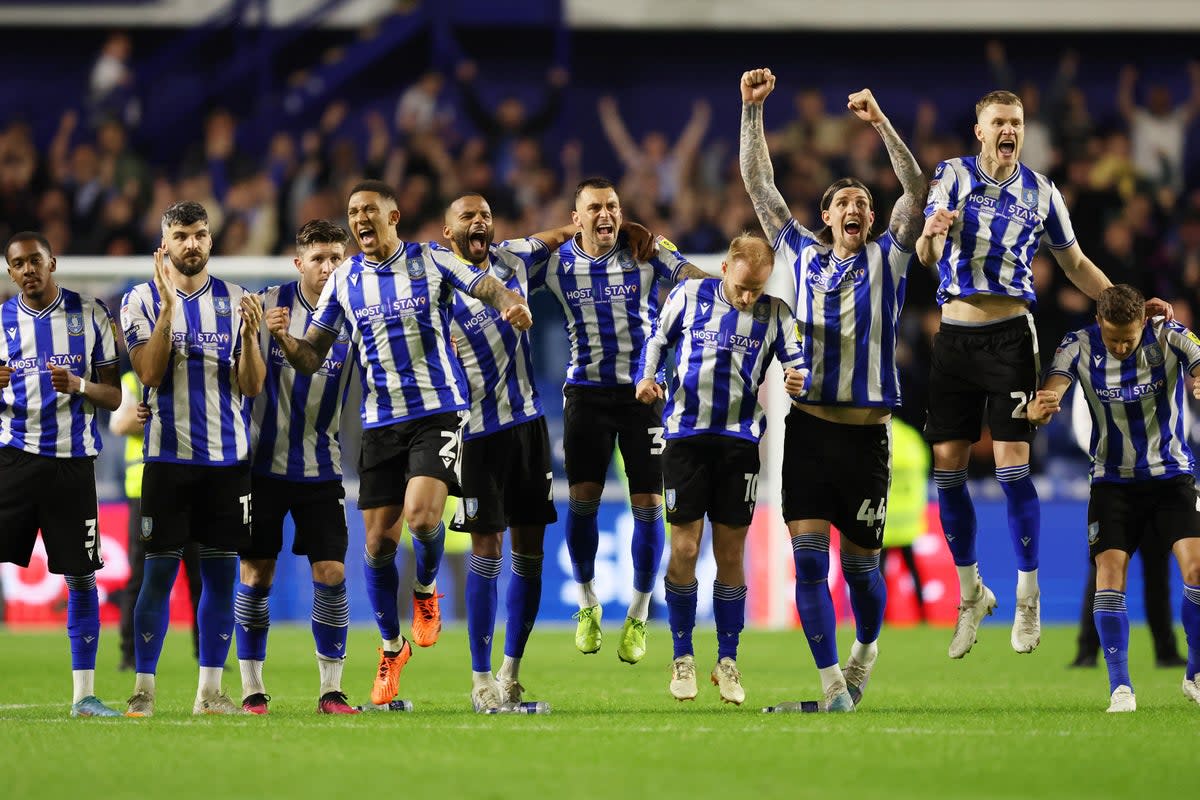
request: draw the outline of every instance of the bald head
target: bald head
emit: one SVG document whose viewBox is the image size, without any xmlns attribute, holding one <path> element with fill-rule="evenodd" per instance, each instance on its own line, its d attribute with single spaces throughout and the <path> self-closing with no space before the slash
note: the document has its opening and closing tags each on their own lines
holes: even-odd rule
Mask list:
<svg viewBox="0 0 1200 800">
<path fill-rule="evenodd" d="M 732 240 L 722 267 L 725 296 L 732 305 L 740 311 L 749 310 L 762 294 L 774 264 L 774 251 L 768 242 L 764 239 L 747 234 L 743 234 Z"/>
<path fill-rule="evenodd" d="M 473 264 L 483 264 L 487 259 L 490 247 L 494 239 L 494 225 L 491 210 L 487 202 L 481 195 L 472 193 L 462 195 L 453 201 L 445 212 L 443 235 L 450 243 L 451 249 L 461 258 Z"/>
</svg>

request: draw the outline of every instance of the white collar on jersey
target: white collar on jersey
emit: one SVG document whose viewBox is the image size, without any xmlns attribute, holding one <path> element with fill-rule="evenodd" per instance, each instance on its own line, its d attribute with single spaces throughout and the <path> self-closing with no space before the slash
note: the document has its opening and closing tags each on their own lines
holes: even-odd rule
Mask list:
<svg viewBox="0 0 1200 800">
<path fill-rule="evenodd" d="M 189 294 L 185 294 L 182 290 L 176 288 L 176 292 L 178 296 L 185 300 L 193 300 L 201 296 L 210 290 L 214 281 L 211 275 L 209 275 L 205 283 L 195 291 Z"/>
<path fill-rule="evenodd" d="M 612 248 L 599 256 L 593 257 L 586 253 L 580 245 L 578 237 L 572 237 L 571 241 L 572 251 L 577 257 L 585 259 L 593 263 L 599 264 L 603 263 L 618 250 L 620 245 L 619 241 L 615 242 Z"/>
<path fill-rule="evenodd" d="M 1002 182 L 987 174 L 980 163 L 979 157 L 977 156 L 974 163 L 974 168 L 977 175 L 986 183 L 1002 188 L 1007 186 L 1018 178 L 1021 174 L 1022 166 L 1019 161 L 1016 165 L 1013 174 Z"/>
<path fill-rule="evenodd" d="M 26 313 L 37 318 L 45 318 L 63 303 L 63 291 L 61 287 L 57 287 L 58 291 L 54 300 L 40 311 L 33 309 L 25 304 L 21 295 L 17 294 L 17 303 L 19 308 Z"/>
<path fill-rule="evenodd" d="M 401 241 L 398 248 L 393 254 L 383 261 L 379 262 L 371 261 L 364 254 L 360 263 L 365 267 L 376 271 L 387 270 L 391 268 L 393 264 L 400 260 L 404 255 L 406 251 L 406 243 Z"/>
</svg>

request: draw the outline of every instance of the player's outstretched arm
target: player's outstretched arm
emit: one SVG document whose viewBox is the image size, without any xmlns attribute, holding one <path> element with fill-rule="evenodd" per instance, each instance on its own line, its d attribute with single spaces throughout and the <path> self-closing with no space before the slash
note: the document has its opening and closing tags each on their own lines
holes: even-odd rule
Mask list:
<svg viewBox="0 0 1200 800">
<path fill-rule="evenodd" d="M 894 128 L 869 89 L 864 89 L 849 96 L 847 106 L 856 116 L 872 125 L 882 138 L 894 171 L 903 189 L 903 194 L 894 205 L 888 227 L 898 243 L 906 249 L 911 249 L 920 235 L 924 224 L 923 207 L 928 186 L 915 158 Z"/>
<path fill-rule="evenodd" d="M 56 392 L 69 395 L 81 394 L 95 405 L 110 411 L 115 411 L 121 404 L 121 388 L 119 384 L 119 371 L 116 363 L 97 367 L 94 380 L 86 380 L 64 368 L 54 365 L 50 365 L 51 383 Z"/>
<path fill-rule="evenodd" d="M 508 289 L 495 277 L 487 275 L 477 282 L 471 293 L 476 298 L 499 310 L 503 319 L 513 325 L 516 330 L 521 331 L 529 330 L 533 325 L 530 309 L 521 295 Z"/>
<path fill-rule="evenodd" d="M 775 185 L 773 167 L 766 142 L 763 118 L 763 103 L 775 86 L 775 77 L 767 67 L 744 72 L 740 82 L 742 102 L 739 159 L 742 177 L 758 218 L 768 239 L 773 242 L 791 217 L 789 208 Z"/>
<path fill-rule="evenodd" d="M 1034 397 L 1026 406 L 1027 419 L 1031 424 L 1040 425 L 1048 423 L 1054 415 L 1061 410 L 1061 398 L 1071 384 L 1071 379 L 1061 375 L 1052 375 L 1036 393 Z"/>
<path fill-rule="evenodd" d="M 1094 300 L 1098 299 L 1101 292 L 1112 285 L 1108 277 L 1085 255 L 1077 242 L 1065 248 L 1052 250 L 1057 262 L 1068 278 L 1077 288 L 1090 298 Z"/>
<path fill-rule="evenodd" d="M 334 333 L 318 325 L 310 323 L 303 339 L 296 339 L 288 330 L 290 323 L 290 310 L 285 307 L 275 307 L 266 312 L 265 321 L 272 336 L 280 346 L 289 362 L 299 372 L 310 375 L 316 371 L 329 351 L 336 337 Z"/>
</svg>

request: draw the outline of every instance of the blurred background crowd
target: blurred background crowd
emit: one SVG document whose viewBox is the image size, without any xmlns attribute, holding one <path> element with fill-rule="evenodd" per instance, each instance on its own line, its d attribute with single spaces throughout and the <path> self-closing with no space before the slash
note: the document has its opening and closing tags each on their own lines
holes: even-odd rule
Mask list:
<svg viewBox="0 0 1200 800">
<path fill-rule="evenodd" d="M 45 232 L 59 255 L 140 255 L 154 250 L 162 210 L 177 199 L 200 199 L 209 210 L 219 256 L 286 256 L 298 225 L 314 217 L 343 220 L 347 187 L 364 177 L 381 177 L 398 188 L 403 239 L 439 239 L 446 200 L 468 190 L 483 193 L 496 215 L 498 240 L 567 223 L 575 182 L 600 173 L 617 180 L 626 216 L 672 239 L 684 254 L 719 253 L 740 230 L 760 231 L 736 166 L 741 70 L 767 64 L 780 78 L 765 112 L 778 186 L 800 222 L 818 226 L 816 202 L 831 180 L 853 174 L 873 188 L 879 233 L 900 190 L 876 133 L 845 113 L 845 94 L 870 86 L 928 174 L 941 159 L 975 152 L 972 105 L 983 92 L 1000 87 L 1017 90 L 1026 106 L 1023 163 L 1050 176 L 1066 196 L 1081 248 L 1111 277 L 1173 302 L 1178 319 L 1190 326 L 1200 302 L 1200 148 L 1193 123 L 1200 109 L 1200 64 L 1186 37 L 987 35 L 573 32 L 569 37 L 553 25 L 438 26 L 421 4 L 409 2 L 358 30 L 255 28 L 223 17 L 192 31 L 9 30 L 0 64 L 12 78 L 0 114 L 0 238 L 27 227 Z M 899 415 L 918 427 L 923 423 L 929 340 L 937 325 L 934 276 L 916 269 L 910 277 L 901 350 L 905 403 Z M 1043 253 L 1035 261 L 1041 352 L 1051 353 L 1062 334 L 1091 320 L 1091 304 Z M 550 321 L 536 338 L 543 392 L 552 396 L 565 360 L 565 339 Z M 1058 455 L 1074 470 L 1082 454 L 1066 435 L 1049 435 L 1039 444 L 1042 469 Z M 976 468 L 990 473 L 986 446 Z"/>
</svg>

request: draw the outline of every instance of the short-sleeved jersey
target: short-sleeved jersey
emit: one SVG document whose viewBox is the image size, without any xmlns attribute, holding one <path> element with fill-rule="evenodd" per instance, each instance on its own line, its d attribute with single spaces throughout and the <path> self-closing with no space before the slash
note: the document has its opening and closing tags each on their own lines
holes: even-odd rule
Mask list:
<svg viewBox="0 0 1200 800">
<path fill-rule="evenodd" d="M 675 347 L 675 365 L 663 414 L 666 439 L 703 434 L 726 435 L 758 442 L 766 426 L 764 411 L 758 400 L 758 391 L 772 358 L 777 357 L 784 368 L 804 368 L 804 353 L 796 338 L 794 317 L 784 301 L 763 294 L 748 311 L 739 311 L 726 300 L 720 278 L 684 281 L 672 290 L 645 346 L 639 381 L 658 374 L 666 348 Z"/>
<path fill-rule="evenodd" d="M 899 245 L 889 230 L 845 260 L 836 259 L 832 246 L 824 244 L 810 231 L 792 219 L 777 235 L 773 248 L 784 263 L 778 265 L 767 288 L 793 305 L 807 360 L 812 371 L 808 391 L 797 401 L 808 404 L 895 408 L 902 402 L 896 358 L 897 329 L 905 295 L 908 268 L 914 263 L 915 254 Z"/>
<path fill-rule="evenodd" d="M 571 353 L 566 375 L 566 384 L 609 386 L 634 384 L 638 368 L 638 360 L 658 312 L 658 281 L 677 282 L 682 268 L 687 262 L 670 243 L 659 237 L 657 254 L 646 262 L 638 262 L 627 245 L 620 241 L 609 251 L 595 258 L 588 256 L 575 237 L 552 253 L 546 264 L 530 274 L 530 289 L 546 288 L 557 298 L 564 312 Z"/>
<path fill-rule="evenodd" d="M 327 281 L 310 323 L 336 336 L 348 323 L 359 364 L 363 390 L 361 413 L 364 428 L 379 427 L 438 413 L 466 410 L 469 393 L 462 367 L 450 349 L 448 330 L 449 309 L 455 287 L 470 293 L 486 273 L 477 272 L 445 251 L 435 251 L 426 243 L 402 243 L 395 253 L 381 263 L 368 260 L 360 253 L 342 264 Z"/>
<path fill-rule="evenodd" d="M 466 439 L 483 436 L 542 416 L 543 410 L 534 381 L 534 370 L 528 332 L 519 332 L 501 318 L 500 312 L 479 300 L 457 291 L 453 302 L 450 329 L 457 342 L 458 355 L 465 371 L 470 392 L 470 414 L 464 433 Z M 491 246 L 487 270 L 510 290 L 527 298 L 529 270 L 543 265 L 550 252 L 538 239 L 518 239 Z"/>
<path fill-rule="evenodd" d="M 1131 482 L 1193 473 L 1193 455 L 1188 445 L 1184 419 L 1185 389 L 1184 375 L 1200 365 L 1200 339 L 1180 324 L 1159 319 L 1147 321 L 1138 349 L 1124 360 L 1110 356 L 1104 346 L 1098 324 L 1067 334 L 1057 349 L 1047 375 L 1060 375 L 1078 382 L 1085 395 L 1092 420 L 1090 451 L 1093 463 L 1091 473 L 1093 482 Z"/>
<path fill-rule="evenodd" d="M 263 324 L 260 335 L 266 366 L 264 389 L 254 400 L 252 414 L 253 471 L 258 474 L 270 475 L 293 481 L 323 481 L 340 479 L 342 474 L 339 433 L 341 413 L 347 396 L 353 365 L 349 325 L 344 325 L 321 364 L 312 375 L 299 374 L 287 359 L 282 349 Z M 315 309 L 305 297 L 297 281 L 280 286 L 269 287 L 261 292 L 265 311 L 277 307 L 290 309 L 290 334 L 301 339 Z"/>
<path fill-rule="evenodd" d="M 107 307 L 99 300 L 60 287 L 57 298 L 41 311 L 32 310 L 18 295 L 0 306 L 0 322 L 4 331 L 0 347 L 0 362 L 12 369 L 9 386 L 0 391 L 0 446 L 16 448 L 37 455 L 60 458 L 96 456 L 102 447 L 92 403 L 82 396 L 57 393 L 51 382 L 51 366 L 61 367 L 86 380 L 96 380 L 96 368 L 117 363 L 114 323 Z"/>
<path fill-rule="evenodd" d="M 938 209 L 957 210 L 959 215 L 950 229 L 938 267 L 940 281 L 937 295 L 939 306 L 949 300 L 978 293 L 1017 297 L 1035 305 L 1031 261 L 1042 242 L 1053 249 L 1065 249 L 1075 243 L 1075 237 L 1065 202 L 1060 192 L 1048 178 L 1019 163 L 1014 174 L 1002 182 L 996 181 L 983 171 L 974 155 L 940 162 L 931 181 L 925 215 L 930 216 Z"/>
<path fill-rule="evenodd" d="M 172 321 L 172 347 L 162 381 L 157 388 L 145 387 L 145 399 L 151 410 L 144 443 L 144 460 L 216 466 L 244 463 L 249 459 L 249 400 L 241 393 L 236 376 L 236 365 L 242 349 L 239 308 L 242 297 L 250 292 L 242 287 L 210 276 L 203 286 L 188 295 L 178 289 Z M 149 341 L 162 301 L 153 281 L 134 286 L 122 299 L 121 321 L 127 348 L 131 352 Z"/>
</svg>

